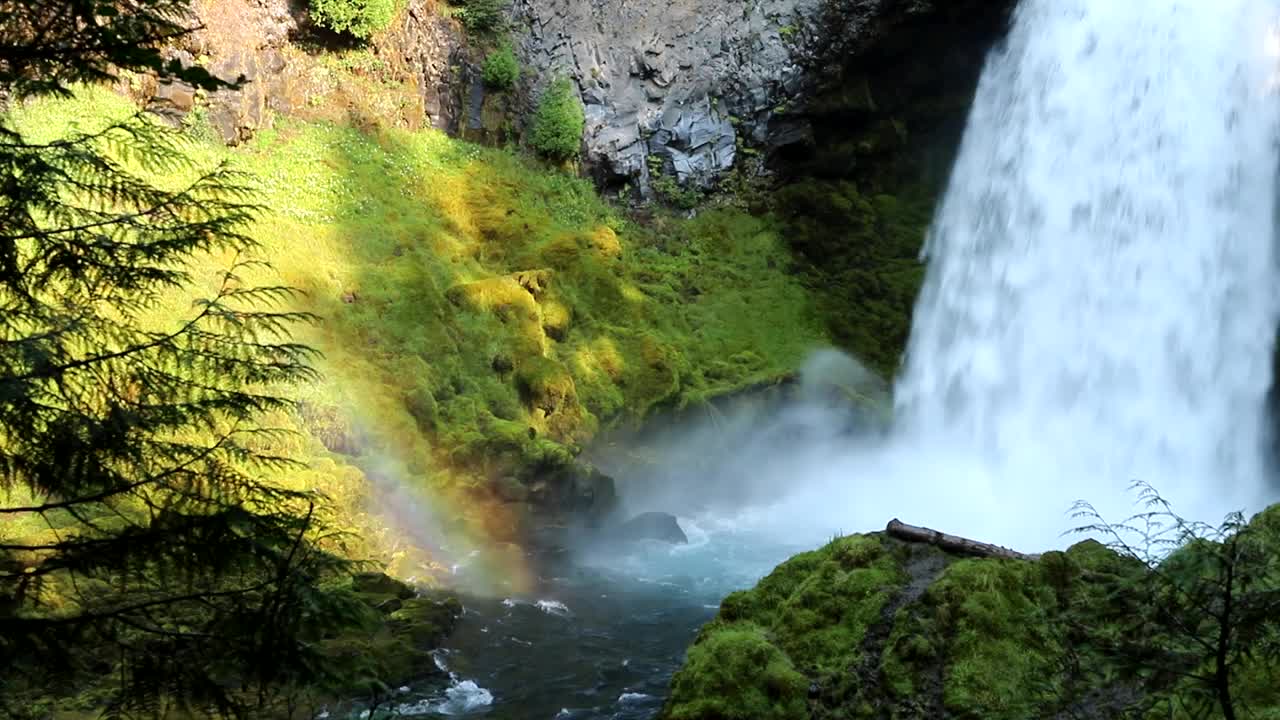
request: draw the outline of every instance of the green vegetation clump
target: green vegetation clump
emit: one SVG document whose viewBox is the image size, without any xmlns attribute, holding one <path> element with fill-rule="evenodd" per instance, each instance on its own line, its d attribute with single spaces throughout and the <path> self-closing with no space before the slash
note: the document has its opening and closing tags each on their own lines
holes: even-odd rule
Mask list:
<svg viewBox="0 0 1280 720">
<path fill-rule="evenodd" d="M 459 4 L 463 5 L 458 11 L 458 15 L 467 31 L 474 34 L 482 34 L 491 33 L 501 27 L 503 23 L 503 14 L 506 7 L 507 0 L 465 0 Z"/>
<path fill-rule="evenodd" d="M 367 38 L 389 26 L 394 18 L 397 8 L 397 0 L 309 0 L 312 14 L 318 24 L 333 31 L 347 33 L 361 39 Z"/>
<path fill-rule="evenodd" d="M 530 145 L 539 153 L 553 160 L 564 161 L 576 158 L 580 151 L 585 124 L 584 110 L 575 90 L 574 82 L 567 78 L 560 78 L 552 83 L 544 92 L 539 101 L 530 135 Z"/>
<path fill-rule="evenodd" d="M 658 155 L 650 155 L 647 160 L 650 173 L 650 184 L 658 198 L 674 207 L 685 210 L 690 210 L 696 207 L 703 199 L 703 194 L 698 188 L 689 186 L 682 186 L 675 175 L 666 173 L 662 157 Z"/>
<path fill-rule="evenodd" d="M 675 706 L 667 716 L 673 720 L 705 720 L 711 718 L 727 720 L 804 720 L 807 716 L 807 700 L 808 683 L 803 675 L 796 671 L 785 654 L 770 642 L 763 629 L 748 622 L 714 630 L 691 649 L 685 668 L 673 681 L 672 694 L 688 700 Z"/>
<path fill-rule="evenodd" d="M 674 676 L 671 695 L 662 717 L 683 720 L 709 720 L 722 717 L 754 717 L 805 718 L 809 682 L 831 685 L 847 674 L 857 660 L 868 629 L 879 620 L 886 603 L 908 580 L 882 539 L 872 536 L 840 537 L 820 550 L 799 554 L 778 567 L 753 590 L 733 593 L 724 600 L 718 617 L 701 632 L 684 667 Z M 765 659 L 769 661 L 754 672 L 744 672 L 747 665 Z M 744 708 L 746 714 L 727 714 L 729 708 Z M 766 709 L 769 714 L 752 715 Z"/>
<path fill-rule="evenodd" d="M 926 272 L 920 255 L 932 217 L 935 195 L 923 187 L 907 187 L 897 195 L 863 193 L 853 181 L 807 180 L 783 187 L 774 195 L 774 203 L 791 245 L 803 260 L 806 273 L 823 298 L 821 305 L 834 339 L 885 377 L 894 377 L 910 334 L 912 311 Z"/>
<path fill-rule="evenodd" d="M 482 67 L 482 79 L 485 85 L 493 90 L 502 91 L 511 89 L 519 78 L 520 72 L 519 64 L 512 47 L 509 43 L 504 43 L 487 55 Z"/>
</svg>

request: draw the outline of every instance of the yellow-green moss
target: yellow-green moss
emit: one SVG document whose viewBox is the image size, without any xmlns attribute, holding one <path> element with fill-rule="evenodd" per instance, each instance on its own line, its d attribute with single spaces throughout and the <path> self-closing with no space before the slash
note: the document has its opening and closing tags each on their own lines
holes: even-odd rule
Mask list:
<svg viewBox="0 0 1280 720">
<path fill-rule="evenodd" d="M 786 654 L 771 643 L 763 629 L 750 623 L 739 623 L 731 626 L 713 627 L 691 648 L 685 667 L 673 680 L 672 697 L 680 699 L 665 716 L 671 720 L 802 720 L 807 717 L 807 698 L 808 682 L 792 665 Z"/>
<path fill-rule="evenodd" d="M 811 681 L 820 686 L 839 681 L 859 657 L 868 628 L 879 620 L 886 602 L 908 579 L 878 536 L 851 536 L 839 538 L 820 550 L 799 554 L 780 566 L 752 590 L 733 593 L 724 600 L 716 620 L 701 631 L 698 642 L 691 648 L 688 662 L 675 676 L 664 718 L 753 717 L 749 715 L 715 715 L 720 708 L 740 706 L 751 689 L 745 682 L 760 682 L 760 677 L 748 675 L 730 683 L 720 677 L 721 667 L 733 664 L 740 653 L 766 644 L 772 658 L 801 675 L 794 684 L 806 691 Z M 807 717 L 806 703 L 800 702 L 797 717 Z"/>
<path fill-rule="evenodd" d="M 200 162 L 229 161 L 255 178 L 268 211 L 251 231 L 275 269 L 247 279 L 301 287 L 300 308 L 323 318 L 300 337 L 323 351 L 323 381 L 297 390 L 307 409 L 289 422 L 311 438 L 294 449 L 319 472 L 375 469 L 417 486 L 463 495 L 469 510 L 482 515 L 484 487 L 504 473 L 571 456 L 602 425 L 640 420 L 655 407 L 693 403 L 792 372 L 827 336 L 809 292 L 788 274 L 789 254 L 771 224 L 728 209 L 709 212 L 691 221 L 659 216 L 649 227 L 629 222 L 598 197 L 590 184 L 506 151 L 469 145 L 434 131 L 368 133 L 348 127 L 277 120 L 276 126 L 233 151 L 199 139 L 190 150 Z M 74 122 L 86 126 L 133 111 L 126 101 L 104 92 L 87 91 L 68 103 L 41 102 L 22 109 L 19 122 L 46 137 L 58 136 Z M 209 287 L 230 258 L 211 255 L 192 268 L 199 290 Z M 157 314 L 182 312 L 184 299 L 176 299 Z M 157 180 L 179 187 L 181 174 Z"/>
</svg>

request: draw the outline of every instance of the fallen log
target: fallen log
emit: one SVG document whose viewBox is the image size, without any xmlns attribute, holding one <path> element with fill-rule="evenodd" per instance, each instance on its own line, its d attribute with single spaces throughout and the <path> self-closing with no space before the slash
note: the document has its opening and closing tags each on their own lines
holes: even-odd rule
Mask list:
<svg viewBox="0 0 1280 720">
<path fill-rule="evenodd" d="M 905 524 L 895 518 L 888 523 L 885 531 L 889 536 L 906 542 L 930 544 L 952 553 L 978 557 L 988 557 L 1023 560 L 1037 560 L 1040 556 L 1036 554 L 1025 554 L 1004 547 L 947 534 L 932 529 Z"/>
</svg>

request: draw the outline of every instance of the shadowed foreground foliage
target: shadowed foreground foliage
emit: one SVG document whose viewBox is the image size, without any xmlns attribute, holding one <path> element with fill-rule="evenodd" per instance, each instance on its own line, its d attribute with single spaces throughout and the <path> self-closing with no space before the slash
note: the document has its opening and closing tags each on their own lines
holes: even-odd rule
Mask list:
<svg viewBox="0 0 1280 720">
<path fill-rule="evenodd" d="M 199 166 L 187 158 L 185 139 L 139 114 L 51 141 L 34 141 L 6 115 L 0 116 L 0 488 L 0 699 L 7 717 L 44 716 L 51 697 L 90 687 L 86 709 L 116 717 L 161 716 L 174 710 L 242 716 L 271 707 L 281 686 L 335 680 L 344 669 L 321 651 L 324 632 L 365 621 L 371 614 L 355 594 L 339 586 L 350 563 L 325 549 L 325 510 L 321 496 L 266 480 L 291 462 L 273 451 L 277 432 L 263 423 L 264 414 L 290 407 L 281 389 L 312 378 L 311 349 L 290 340 L 291 329 L 310 316 L 286 308 L 293 290 L 243 282 L 254 243 L 244 232 L 257 214 L 244 176 L 223 165 Z M 147 71 L 209 89 L 228 86 L 199 71 L 167 63 L 152 46 L 185 33 L 185 2 L 134 0 L 128 3 L 32 2 L 0 4 L 0 94 L 16 102 L 51 95 L 70 96 L 68 82 L 107 80 L 119 69 Z M 190 285 L 189 260 L 212 253 L 226 261 L 214 291 L 158 319 L 153 312 L 165 297 Z M 167 186 L 151 180 L 164 173 L 184 173 L 188 181 Z"/>
</svg>

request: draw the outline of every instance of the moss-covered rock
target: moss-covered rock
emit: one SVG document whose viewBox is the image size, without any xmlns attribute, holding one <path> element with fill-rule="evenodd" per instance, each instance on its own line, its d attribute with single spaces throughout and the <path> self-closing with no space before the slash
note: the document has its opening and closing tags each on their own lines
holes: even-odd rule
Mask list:
<svg viewBox="0 0 1280 720">
<path fill-rule="evenodd" d="M 389 625 L 393 635 L 417 649 L 434 649 L 449 636 L 462 612 L 462 606 L 455 597 L 415 597 L 405 601 L 401 608 L 390 614 Z"/>
<path fill-rule="evenodd" d="M 789 657 L 772 643 L 764 629 L 751 623 L 737 623 L 730 626 L 709 628 L 690 652 L 686 667 L 673 682 L 673 695 L 684 700 L 671 706 L 666 716 L 674 720 L 800 720 L 807 717 L 808 680 L 793 667 Z"/>
<path fill-rule="evenodd" d="M 1055 717 L 1111 718 L 1190 705 L 1180 700 L 1198 692 L 1181 673 L 1133 654 L 1132 617 L 1152 612 L 1151 569 L 1092 540 L 1032 559 L 960 557 L 935 548 L 875 534 L 839 538 L 820 550 L 793 556 L 751 590 L 726 596 L 715 620 L 702 629 L 683 667 L 675 676 L 662 718 L 690 720 L 748 717 L 807 718 L 952 718 L 1008 720 Z M 1266 718 L 1280 710 L 1274 683 L 1274 667 L 1261 651 L 1278 640 L 1274 624 L 1249 641 L 1260 652 L 1244 654 L 1233 678 L 1238 699 Z M 1280 505 L 1252 520 L 1249 541 L 1280 550 Z M 1204 542 L 1187 546 L 1163 562 L 1156 573 L 1180 573 L 1179 566 L 1213 556 L 1221 546 Z M 1170 656 L 1166 641 L 1152 636 L 1152 656 Z M 1185 708 L 1162 716 L 1187 717 Z"/>
<path fill-rule="evenodd" d="M 323 638 L 319 643 L 319 650 L 347 671 L 332 690 L 339 695 L 376 695 L 383 690 L 440 673 L 431 655 L 453 630 L 462 614 L 461 603 L 454 597 L 437 593 L 421 595 L 411 586 L 383 573 L 360 573 L 352 578 L 351 589 L 372 611 L 363 628 Z"/>
</svg>

